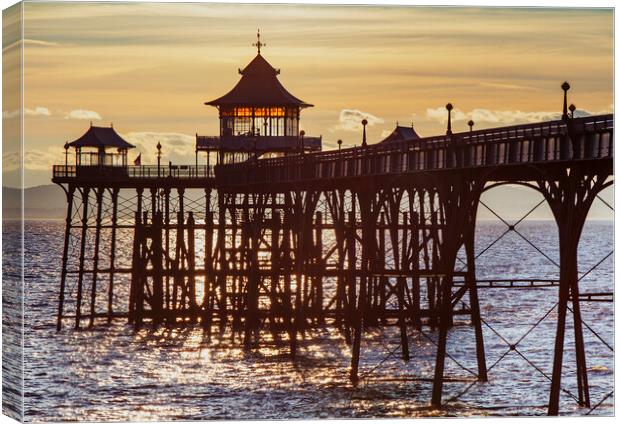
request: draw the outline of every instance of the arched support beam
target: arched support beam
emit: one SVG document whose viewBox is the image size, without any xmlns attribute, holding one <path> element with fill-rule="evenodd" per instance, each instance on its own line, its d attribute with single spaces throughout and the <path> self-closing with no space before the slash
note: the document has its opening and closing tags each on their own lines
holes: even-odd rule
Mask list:
<svg viewBox="0 0 620 424">
<path fill-rule="evenodd" d="M 436 184 L 437 192 L 442 209 L 444 213 L 445 227 L 442 233 L 442 242 L 440 248 L 440 271 L 443 275 L 441 283 L 441 298 L 439 324 L 439 336 L 431 403 L 433 407 L 441 407 L 446 352 L 447 336 L 451 315 L 451 298 L 454 267 L 457 255 L 467 236 L 471 236 L 475 224 L 477 207 L 486 179 L 472 175 L 455 174 L 452 178 L 436 178 Z M 482 360 L 478 366 L 484 365 L 484 370 L 478 375 L 486 375 L 486 366 Z M 478 335 L 482 346 L 482 331 Z"/>
<path fill-rule="evenodd" d="M 585 166 L 577 165 L 562 171 L 559 175 L 550 175 L 537 181 L 539 189 L 547 201 L 553 213 L 558 228 L 560 247 L 560 278 L 558 316 L 556 331 L 552 380 L 549 398 L 548 415 L 558 415 L 564 347 L 567 305 L 572 294 L 577 372 L 578 398 L 580 405 L 590 407 L 588 379 L 579 300 L 578 273 L 578 246 L 584 224 L 593 201 L 602 190 L 611 184 L 607 180 L 611 174 L 611 169 L 593 170 Z"/>
</svg>

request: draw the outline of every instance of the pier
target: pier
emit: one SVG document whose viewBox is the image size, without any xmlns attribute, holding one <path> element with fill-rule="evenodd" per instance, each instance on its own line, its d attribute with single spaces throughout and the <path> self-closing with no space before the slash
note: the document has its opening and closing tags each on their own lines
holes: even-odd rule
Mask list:
<svg viewBox="0 0 620 424">
<path fill-rule="evenodd" d="M 197 136 L 195 165 L 127 165 L 127 149 L 113 129 L 90 128 L 77 144 L 66 144 L 66 164 L 53 166 L 53 181 L 64 189 L 68 202 L 57 319 L 57 331 L 68 325 L 80 330 L 120 318 L 135 326 L 200 325 L 211 335 L 230 328 L 239 333 L 247 350 L 260 346 L 261 331 L 271 331 L 287 344 L 291 357 L 296 356 L 298 339 L 311 328 L 335 326 L 351 348 L 350 381 L 359 381 L 360 347 L 366 328 L 392 325 L 399 329 L 402 360 L 416 360 L 409 346 L 410 331 L 427 328 L 438 333 L 431 405 L 441 407 L 448 334 L 455 319 L 467 319 L 474 329 L 478 381 L 488 380 L 479 300 L 486 288 L 512 289 L 518 302 L 519 291 L 554 286 L 558 296 L 556 337 L 554 359 L 547 413 L 558 415 L 565 339 L 572 337 L 576 351 L 577 402 L 584 407 L 591 407 L 581 315 L 582 302 L 612 300 L 612 293 L 580 293 L 577 248 L 589 208 L 601 191 L 613 184 L 613 115 L 573 117 L 567 104 L 568 84 L 564 85 L 563 117 L 555 121 L 488 129 L 452 132 L 449 103 L 447 107 L 448 127 L 445 135 L 421 138 L 414 133 L 369 144 L 364 130 L 361 147 L 321 151 L 322 137 L 307 137 L 299 128 L 299 110 L 309 106 L 272 82 L 270 94 L 238 92 L 257 79 L 277 76 L 262 56 L 258 56 L 242 73 L 241 83 L 226 96 L 209 103 L 220 110 L 220 136 Z M 559 233 L 560 279 L 480 281 L 476 278 L 474 232 L 482 193 L 505 184 L 519 184 L 541 193 L 552 211 Z M 120 257 L 120 233 L 132 239 L 131 257 Z M 573 312 L 574 334 L 565 334 L 568 309 Z M 86 161 L 81 148 L 98 148 Z M 457 267 L 457 254 L 464 250 L 466 262 Z M 198 165 L 198 154 L 206 152 L 207 165 Z M 68 161 L 70 147 L 76 148 L 75 164 Z M 106 153 L 111 146 L 119 153 Z M 469 298 L 466 308 L 459 301 Z M 127 306 L 117 311 L 118 302 Z"/>
</svg>

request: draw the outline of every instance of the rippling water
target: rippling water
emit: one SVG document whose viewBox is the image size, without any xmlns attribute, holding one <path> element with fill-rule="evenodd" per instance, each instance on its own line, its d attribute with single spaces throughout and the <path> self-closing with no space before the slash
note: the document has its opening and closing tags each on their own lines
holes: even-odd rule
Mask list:
<svg viewBox="0 0 620 424">
<path fill-rule="evenodd" d="M 447 360 L 446 375 L 453 380 L 445 383 L 443 409 L 436 411 L 429 408 L 434 360 L 436 334 L 427 330 L 422 335 L 412 330 L 410 342 L 411 359 L 407 364 L 400 359 L 399 336 L 395 328 L 367 330 L 362 341 L 361 384 L 356 389 L 348 383 L 349 349 L 340 335 L 332 329 L 316 329 L 301 342 L 297 360 L 289 361 L 287 343 L 274 341 L 265 333 L 261 347 L 250 353 L 243 351 L 241 343 L 227 335 L 208 341 L 199 326 L 135 330 L 120 320 L 108 325 L 101 323 L 93 331 L 54 330 L 64 224 L 50 221 L 26 223 L 25 386 L 25 420 L 30 421 L 88 420 L 93 421 L 249 418 L 403 417 L 437 415 L 479 416 L 488 415 L 545 415 L 550 383 L 542 373 L 551 374 L 556 314 L 554 310 L 511 352 L 501 337 L 513 344 L 555 305 L 557 288 L 529 290 L 481 289 L 480 293 L 489 378 L 488 384 L 472 383 L 471 370 L 476 370 L 473 330 L 469 325 L 456 325 L 449 333 L 448 352 L 455 361 Z M 518 230 L 551 258 L 547 259 L 511 231 L 476 261 L 478 278 L 557 278 L 559 272 L 551 260 L 558 262 L 557 235 L 553 222 L 535 222 L 519 224 Z M 584 328 L 593 407 L 613 389 L 613 303 L 583 302 L 583 319 L 604 342 Z M 588 222 L 580 246 L 580 271 L 588 270 L 613 249 L 613 224 L 609 222 Z M 580 283 L 582 292 L 613 292 L 613 257 L 609 257 Z M 570 393 L 576 393 L 574 350 L 571 339 L 572 315 L 568 314 L 566 352 L 562 386 Z M 505 225 L 485 222 L 478 224 L 476 247 L 480 251 L 506 230 Z M 569 394 L 561 393 L 561 413 L 585 414 L 589 409 L 579 407 Z M 597 415 L 613 415 L 613 394 L 591 413 Z M 4 236 L 15 234 L 17 224 L 7 224 Z"/>
</svg>

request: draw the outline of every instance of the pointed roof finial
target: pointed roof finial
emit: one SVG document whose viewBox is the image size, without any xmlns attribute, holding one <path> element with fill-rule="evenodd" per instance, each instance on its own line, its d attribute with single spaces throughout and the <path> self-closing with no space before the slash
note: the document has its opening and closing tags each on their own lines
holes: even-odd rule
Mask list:
<svg viewBox="0 0 620 424">
<path fill-rule="evenodd" d="M 257 29 L 257 42 L 252 44 L 252 46 L 258 47 L 257 48 L 259 56 L 261 52 L 261 47 L 267 46 L 266 45 L 266 44 L 261 42 L 260 39 L 260 29 Z"/>
</svg>

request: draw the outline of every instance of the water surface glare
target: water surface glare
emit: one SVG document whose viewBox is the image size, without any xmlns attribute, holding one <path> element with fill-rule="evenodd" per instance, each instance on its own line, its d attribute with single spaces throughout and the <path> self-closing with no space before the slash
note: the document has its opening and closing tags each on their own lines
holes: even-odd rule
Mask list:
<svg viewBox="0 0 620 424">
<path fill-rule="evenodd" d="M 241 341 L 227 333 L 208 341 L 200 326 L 134 330 L 122 320 L 97 325 L 94 330 L 74 331 L 68 328 L 56 334 L 55 326 L 64 222 L 26 222 L 25 421 L 128 421 L 222 419 L 269 419 L 432 416 L 545 415 L 550 382 L 541 372 L 551 375 L 556 315 L 555 309 L 517 345 L 517 350 L 511 351 L 503 339 L 513 344 L 556 304 L 557 288 L 529 290 L 480 289 L 489 383 L 475 383 L 476 364 L 473 328 L 465 324 L 456 325 L 449 333 L 448 352 L 454 360 L 447 360 L 443 409 L 429 409 L 437 334 L 426 329 L 423 334 L 410 330 L 411 361 L 404 363 L 400 357 L 398 330 L 394 328 L 369 328 L 363 337 L 361 359 L 361 383 L 355 388 L 348 382 L 349 350 L 341 335 L 331 327 L 310 331 L 300 343 L 297 360 L 289 360 L 286 340 L 273 340 L 270 333 L 263 334 L 261 348 L 245 353 Z M 558 268 L 512 231 L 477 259 L 478 278 L 558 278 Z M 598 404 L 613 388 L 613 352 L 588 329 L 584 329 L 592 405 Z M 584 273 L 613 249 L 613 222 L 587 222 L 580 246 L 580 270 Z M 568 313 L 566 349 L 560 409 L 563 414 L 586 414 L 588 409 L 579 407 L 568 393 L 576 394 L 572 315 Z M 583 302 L 583 320 L 613 349 L 613 303 Z M 553 222 L 522 222 L 518 230 L 553 260 L 558 262 L 557 231 Z M 581 292 L 613 292 L 613 255 L 582 280 Z M 476 248 L 478 253 L 507 229 L 502 223 L 480 222 L 477 229 Z M 593 411 L 592 415 L 613 415 L 613 394 Z M 17 224 L 8 223 L 4 236 L 16 235 Z M 127 255 L 132 243 L 120 243 L 118 255 Z"/>
</svg>

